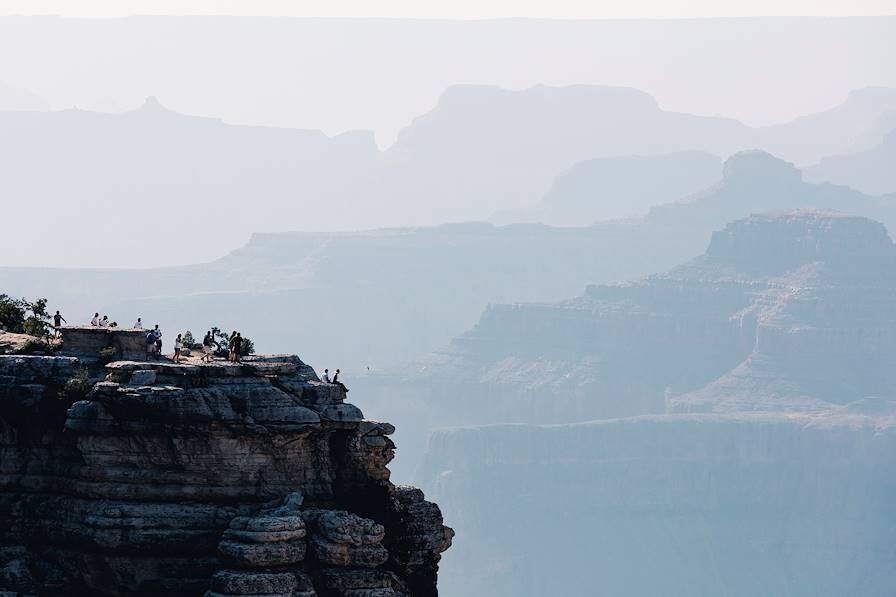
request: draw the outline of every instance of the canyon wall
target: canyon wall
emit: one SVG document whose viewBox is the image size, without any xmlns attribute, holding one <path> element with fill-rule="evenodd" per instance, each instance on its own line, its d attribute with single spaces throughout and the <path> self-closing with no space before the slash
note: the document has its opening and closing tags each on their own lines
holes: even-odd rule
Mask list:
<svg viewBox="0 0 896 597">
<path fill-rule="evenodd" d="M 362 596 L 435 595 L 439 555 L 450 545 L 453 532 L 443 525 L 439 509 L 414 488 L 393 486 L 387 465 L 393 457 L 392 424 L 366 420 L 358 408 L 344 401 L 346 392 L 339 385 L 320 382 L 310 367 L 294 356 L 254 357 L 241 364 L 230 363 L 117 361 L 102 366 L 74 356 L 0 355 L 0 591 L 33 595 L 205 595 Z"/>
<path fill-rule="evenodd" d="M 419 481 L 438 499 L 458 530 L 457 548 L 442 564 L 442 589 L 454 597 L 489 595 L 521 597 L 544 595 L 590 596 L 749 597 L 768 595 L 792 597 L 888 596 L 896 584 L 896 507 L 892 499 L 896 484 L 896 408 L 888 418 L 856 414 L 780 416 L 776 414 L 700 415 L 661 415 L 553 426 L 503 425 L 436 431 Z"/>
</svg>

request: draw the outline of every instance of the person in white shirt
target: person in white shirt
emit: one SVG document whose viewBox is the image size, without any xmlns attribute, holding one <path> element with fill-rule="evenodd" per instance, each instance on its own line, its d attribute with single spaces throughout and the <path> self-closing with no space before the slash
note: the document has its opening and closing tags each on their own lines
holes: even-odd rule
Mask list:
<svg viewBox="0 0 896 597">
<path fill-rule="evenodd" d="M 139 316 L 137 319 L 137 320 L 134 325 L 134 329 L 143 329 L 142 320 Z"/>
<path fill-rule="evenodd" d="M 95 326 L 95 327 L 100 325 L 100 320 L 99 313 L 95 313 L 95 314 L 90 323 L 91 326 Z"/>
<path fill-rule="evenodd" d="M 100 319 L 99 326 L 102 327 L 107 327 L 109 326 L 109 322 L 107 314 L 106 316 L 105 314 L 101 320 Z"/>
<path fill-rule="evenodd" d="M 178 363 L 180 362 L 182 347 L 183 347 L 182 334 L 179 333 L 175 339 L 175 343 L 174 362 Z"/>
<path fill-rule="evenodd" d="M 322 381 L 325 383 L 330 383 L 330 377 L 329 379 L 328 369 L 325 369 L 322 377 Z"/>
</svg>

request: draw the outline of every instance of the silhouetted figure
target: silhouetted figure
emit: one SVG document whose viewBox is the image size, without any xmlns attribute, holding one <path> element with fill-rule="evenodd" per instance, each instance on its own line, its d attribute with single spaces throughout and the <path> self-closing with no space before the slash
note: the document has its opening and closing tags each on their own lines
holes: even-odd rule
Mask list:
<svg viewBox="0 0 896 597">
<path fill-rule="evenodd" d="M 53 317 L 55 333 L 54 334 L 57 338 L 60 334 L 60 328 L 63 322 L 67 323 L 65 319 L 61 315 L 59 310 L 57 310 Z"/>
<path fill-rule="evenodd" d="M 228 341 L 228 361 L 232 362 L 236 362 L 235 355 L 235 346 L 236 342 L 235 341 L 237 333 L 234 329 L 231 334 Z"/>
<path fill-rule="evenodd" d="M 234 341 L 234 362 L 241 362 L 241 353 L 243 340 L 240 332 L 237 332 Z"/>
<path fill-rule="evenodd" d="M 203 340 L 203 355 L 201 359 L 207 362 L 210 362 L 216 347 L 220 350 L 220 347 L 217 342 L 214 341 L 212 332 L 208 331 L 205 336 Z"/>
<path fill-rule="evenodd" d="M 341 382 L 337 379 L 339 375 L 341 370 L 337 369 L 333 377 L 332 383 L 341 387 L 345 392 L 349 391 L 347 387 Z"/>
</svg>

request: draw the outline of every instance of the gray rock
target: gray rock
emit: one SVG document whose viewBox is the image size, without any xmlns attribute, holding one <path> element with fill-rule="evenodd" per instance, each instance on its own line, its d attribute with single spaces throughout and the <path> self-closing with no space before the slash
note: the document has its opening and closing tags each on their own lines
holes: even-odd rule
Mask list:
<svg viewBox="0 0 896 597">
<path fill-rule="evenodd" d="M 211 585 L 213 590 L 226 595 L 252 595 L 275 594 L 291 594 L 300 585 L 292 573 L 285 572 L 281 573 L 253 572 L 238 570 L 222 570 L 212 576 Z"/>
<path fill-rule="evenodd" d="M 295 564 L 304 560 L 306 549 L 306 544 L 304 540 L 296 540 L 268 543 L 247 543 L 236 541 L 224 540 L 219 543 L 219 552 L 228 560 L 239 566 L 254 568 L 265 568 Z"/>
<path fill-rule="evenodd" d="M 144 385 L 151 385 L 155 383 L 157 375 L 155 370 L 137 370 L 131 374 L 129 382 L 133 385 L 143 386 Z"/>
</svg>

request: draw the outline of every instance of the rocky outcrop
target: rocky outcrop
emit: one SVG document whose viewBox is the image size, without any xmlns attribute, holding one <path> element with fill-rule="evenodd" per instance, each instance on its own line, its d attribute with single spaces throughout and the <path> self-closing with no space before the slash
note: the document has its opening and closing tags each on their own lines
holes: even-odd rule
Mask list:
<svg viewBox="0 0 896 597">
<path fill-rule="evenodd" d="M 435 595 L 439 553 L 448 548 L 452 536 L 436 506 L 420 498 L 409 508 L 406 489 L 391 485 L 387 465 L 394 455 L 391 424 L 365 420 L 338 385 L 321 383 L 310 367 L 294 356 L 253 357 L 241 363 L 115 361 L 103 367 L 73 357 L 2 356 L 0 364 L 0 590 L 47 595 L 147 595 L 151 594 L 324 596 L 329 595 Z"/>
<path fill-rule="evenodd" d="M 101 328 L 90 326 L 64 326 L 59 329 L 64 352 L 70 355 L 76 356 L 85 363 L 93 363 L 102 360 L 106 362 L 113 360 L 144 359 L 147 355 L 147 344 L 146 337 L 149 330 L 139 329 L 127 329 L 116 327 Z"/>
</svg>

